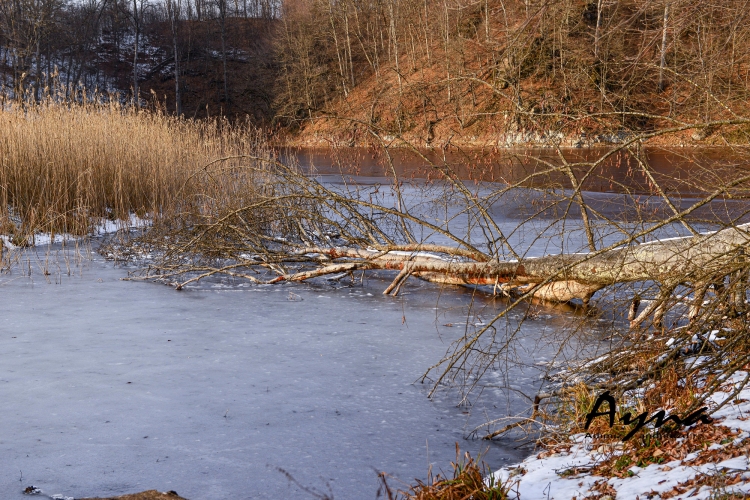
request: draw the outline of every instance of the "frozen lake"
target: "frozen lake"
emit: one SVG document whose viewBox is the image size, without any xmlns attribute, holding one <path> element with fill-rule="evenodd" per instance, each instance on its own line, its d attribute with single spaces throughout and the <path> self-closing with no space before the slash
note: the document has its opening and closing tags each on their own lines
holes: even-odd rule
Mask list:
<svg viewBox="0 0 750 500">
<path fill-rule="evenodd" d="M 432 401 L 426 397 L 431 385 L 417 383 L 424 371 L 444 355 L 452 342 L 500 312 L 508 303 L 468 289 L 438 286 L 411 278 L 398 298 L 381 295 L 396 273 L 373 275 L 349 286 L 320 279 L 315 282 L 264 286 L 215 278 L 179 291 L 156 283 L 121 281 L 132 268 L 117 267 L 94 252 L 68 275 L 62 256 L 47 263 L 50 276 L 42 274 L 49 248 L 26 250 L 22 264 L 0 278 L 3 299 L 0 329 L 0 419 L 0 498 L 20 499 L 26 485 L 74 497 L 119 495 L 148 489 L 173 490 L 190 500 L 249 498 L 312 498 L 299 485 L 342 499 L 376 498 L 379 471 L 392 475 L 391 486 L 403 487 L 427 476 L 428 467 L 449 472 L 456 443 L 494 468 L 524 458 L 529 452 L 514 441 L 491 442 L 466 439 L 469 431 L 487 420 L 523 413 L 530 405 L 513 391 L 535 394 L 540 385 L 538 362 L 551 359 L 559 345 L 542 333 L 562 331 L 571 321 L 572 312 L 539 306 L 520 328 L 514 353 L 528 366 L 515 368 L 504 379 L 499 372 L 488 372 L 483 382 L 491 386 L 471 396 L 471 406 L 456 406 L 460 399 L 456 390 L 440 391 Z M 538 196 L 525 192 L 500 198 L 489 210 L 516 249 L 534 255 L 583 250 L 585 243 L 576 211 L 559 220 L 551 209 L 520 225 Z M 625 217 L 641 200 L 620 200 L 617 194 L 586 194 L 601 213 Z M 377 188 L 378 178 L 359 178 L 363 194 L 379 192 L 383 203 L 394 203 L 393 194 Z M 420 195 L 410 188 L 407 200 L 429 217 L 441 215 L 432 204 L 420 205 Z M 596 229 L 603 244 L 612 244 L 620 238 L 606 223 Z M 468 223 L 447 213 L 455 208 L 446 204 L 445 218 L 459 235 Z M 513 331 L 524 312 L 522 306 L 502 321 Z M 657 232 L 664 237 L 680 234 L 681 226 L 671 226 Z M 501 387 L 510 387 L 515 399 L 507 400 Z M 325 182 L 338 185 L 334 175 Z"/>
<path fill-rule="evenodd" d="M 179 291 L 154 283 L 122 281 L 128 271 L 93 253 L 68 275 L 62 256 L 48 263 L 49 277 L 42 273 L 49 248 L 26 250 L 22 265 L 1 276 L 0 371 L 0 499 L 21 499 L 24 486 L 35 485 L 49 494 L 83 497 L 120 495 L 149 489 L 174 490 L 188 499 L 313 498 L 304 486 L 340 499 L 375 499 L 381 470 L 392 476 L 391 486 L 400 487 L 426 477 L 429 466 L 449 473 L 456 443 L 494 468 L 524 458 L 529 452 L 512 441 L 491 442 L 465 439 L 469 431 L 487 420 L 525 412 L 529 404 L 512 391 L 534 394 L 540 385 L 537 362 L 551 359 L 559 345 L 541 334 L 560 331 L 571 322 L 571 312 L 539 306 L 521 326 L 514 351 L 527 366 L 516 368 L 505 377 L 489 371 L 483 381 L 491 386 L 471 396 L 471 406 L 456 406 L 460 399 L 456 390 L 440 391 L 432 401 L 426 397 L 431 385 L 417 383 L 424 371 L 444 355 L 451 342 L 490 319 L 507 305 L 504 301 L 458 287 L 443 288 L 411 278 L 398 298 L 381 294 L 396 273 L 381 273 L 349 286 L 320 279 L 312 283 L 255 286 L 244 282 L 212 279 Z M 561 219 L 552 205 L 524 224 L 544 194 L 518 191 L 497 199 L 489 211 L 516 249 L 529 256 L 586 249 L 578 212 L 571 210 Z M 591 206 L 636 231 L 640 224 L 626 222 L 652 200 L 607 193 L 587 193 Z M 408 188 L 405 199 L 426 217 L 442 217 L 456 234 L 466 233 L 466 217 L 454 217 L 455 206 L 446 200 L 444 208 L 426 203 L 418 192 Z M 387 206 L 396 201 L 389 189 L 378 190 L 387 179 L 364 177 L 356 180 L 362 196 L 376 196 Z M 621 239 L 608 223 L 594 228 L 603 246 Z M 524 308 L 510 313 L 504 326 L 515 329 Z M 684 233 L 680 226 L 667 226 L 656 234 L 668 237 Z M 700 216 L 712 221 L 718 212 L 708 205 Z M 326 184 L 342 186 L 337 176 L 328 176 Z M 440 191 L 425 189 L 425 196 L 439 199 Z M 506 399 L 501 387 L 510 387 L 515 399 Z M 745 208 L 727 203 L 724 214 Z M 471 234 L 482 241 L 478 227 Z"/>
<path fill-rule="evenodd" d="M 26 253 L 32 277 L 24 276 L 18 268 L 0 278 L 3 299 L 0 332 L 0 397 L 2 402 L 0 436 L 0 498 L 22 498 L 21 489 L 32 484 L 49 493 L 80 497 L 122 494 L 148 489 L 173 490 L 190 499 L 309 497 L 277 470 L 282 467 L 302 485 L 333 493 L 335 499 L 376 498 L 378 472 L 384 471 L 407 483 L 427 475 L 428 463 L 448 471 L 457 443 L 474 455 L 481 452 L 493 468 L 523 457 L 527 452 L 515 450 L 516 443 L 494 443 L 464 439 L 465 433 L 490 415 L 499 416 L 525 408 L 506 408 L 506 401 L 488 392 L 470 409 L 456 406 L 458 395 L 445 391 L 432 401 L 426 398 L 428 387 L 415 382 L 426 368 L 441 358 L 451 341 L 463 334 L 463 328 L 442 325 L 464 321 L 473 296 L 469 290 L 439 287 L 411 279 L 402 297 L 381 296 L 388 279 L 369 279 L 354 287 L 302 284 L 263 287 L 215 282 L 179 292 L 160 284 L 120 281 L 127 272 L 95 254 L 70 276 L 54 265 L 46 280 L 33 253 Z M 517 386 L 531 388 L 535 380 L 516 379 Z M 493 306 L 490 298 L 479 298 L 476 306 Z M 539 328 L 554 327 L 549 321 L 539 321 Z"/>
</svg>

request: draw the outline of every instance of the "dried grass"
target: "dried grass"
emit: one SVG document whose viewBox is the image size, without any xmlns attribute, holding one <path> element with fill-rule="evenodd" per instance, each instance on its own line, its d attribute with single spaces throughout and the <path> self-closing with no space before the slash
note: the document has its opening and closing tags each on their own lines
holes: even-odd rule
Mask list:
<svg viewBox="0 0 750 500">
<path fill-rule="evenodd" d="M 15 101 L 7 102 L 0 111 L 0 232 L 13 235 L 14 242 L 21 242 L 36 232 L 86 234 L 96 218 L 126 219 L 131 213 L 156 219 L 169 214 L 215 208 L 220 205 L 244 203 L 252 198 L 259 181 L 257 170 L 247 170 L 232 176 L 231 169 L 239 160 L 223 162 L 221 171 L 231 175 L 207 175 L 201 168 L 217 158 L 250 154 L 263 156 L 270 154 L 260 134 L 250 126 L 229 124 L 218 120 L 200 122 L 176 119 L 158 112 L 138 110 L 112 101 L 104 103 L 96 97 L 82 95 L 79 103 L 63 103 L 53 98 L 37 104 Z"/>
<path fill-rule="evenodd" d="M 143 492 L 114 497 L 102 498 L 86 498 L 80 500 L 186 500 L 173 491 L 165 492 L 160 492 L 156 490 L 149 490 Z"/>
<path fill-rule="evenodd" d="M 427 482 L 417 481 L 416 485 L 409 487 L 408 491 L 401 491 L 393 492 L 387 483 L 385 475 L 381 474 L 382 485 L 378 496 L 382 495 L 389 500 L 464 500 L 468 499 L 479 500 L 507 500 L 509 492 L 508 487 L 500 483 L 496 483 L 494 476 L 481 466 L 466 452 L 462 458 L 457 443 L 456 447 L 457 461 L 450 463 L 453 470 L 451 478 L 438 474 L 433 476 L 431 470 Z"/>
</svg>

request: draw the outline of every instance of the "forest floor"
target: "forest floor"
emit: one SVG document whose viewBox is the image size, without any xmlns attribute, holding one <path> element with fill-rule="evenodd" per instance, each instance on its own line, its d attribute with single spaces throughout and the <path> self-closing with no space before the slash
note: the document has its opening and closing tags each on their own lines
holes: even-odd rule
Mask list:
<svg viewBox="0 0 750 500">
<path fill-rule="evenodd" d="M 711 424 L 699 424 L 663 435 L 649 435 L 650 439 L 642 440 L 636 445 L 627 445 L 615 440 L 592 439 L 591 434 L 578 434 L 570 436 L 570 440 L 549 447 L 518 464 L 498 470 L 493 475 L 510 489 L 510 498 L 521 499 L 577 500 L 610 500 L 723 499 L 746 498 L 750 495 L 750 388 L 745 387 L 738 396 L 711 415 L 714 420 Z M 712 405 L 724 403 L 722 395 L 730 393 L 746 374 L 739 373 L 725 383 L 724 392 L 712 396 Z"/>
</svg>

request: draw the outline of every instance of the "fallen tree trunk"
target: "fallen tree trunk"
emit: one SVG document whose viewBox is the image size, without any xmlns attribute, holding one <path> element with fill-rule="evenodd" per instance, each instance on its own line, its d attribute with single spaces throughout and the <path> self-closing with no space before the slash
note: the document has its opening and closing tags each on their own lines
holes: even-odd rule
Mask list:
<svg viewBox="0 0 750 500">
<path fill-rule="evenodd" d="M 610 249 L 592 253 L 555 255 L 514 261 L 476 260 L 481 257 L 472 252 L 434 245 L 412 245 L 408 248 L 395 246 L 372 249 L 308 247 L 295 252 L 296 256 L 323 259 L 329 262 L 313 270 L 281 275 L 267 282 L 302 281 L 318 276 L 358 270 L 395 270 L 433 282 L 458 285 L 480 285 L 499 286 L 505 290 L 517 288 L 522 292 L 533 291 L 533 296 L 544 300 L 562 302 L 578 299 L 588 301 L 595 292 L 613 284 L 651 280 L 673 287 L 679 283 L 703 283 L 711 276 L 726 275 L 732 267 L 744 262 L 742 256 L 750 243 L 750 225 L 746 224 L 696 236 L 658 240 L 653 242 Z M 404 275 L 400 274 L 398 279 L 403 281 Z"/>
</svg>

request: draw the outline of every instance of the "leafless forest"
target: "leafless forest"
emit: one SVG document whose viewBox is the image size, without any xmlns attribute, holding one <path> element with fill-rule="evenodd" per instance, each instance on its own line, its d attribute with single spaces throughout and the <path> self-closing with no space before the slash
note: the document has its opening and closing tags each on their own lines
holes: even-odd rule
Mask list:
<svg viewBox="0 0 750 500">
<path fill-rule="evenodd" d="M 0 5 L 0 68 L 6 90 L 40 99 L 47 88 L 62 88 L 68 97 L 79 88 L 119 91 L 125 100 L 137 94 L 144 105 L 157 102 L 170 113 L 192 117 L 227 115 L 238 119 L 249 115 L 255 123 L 334 136 L 349 143 L 366 141 L 368 125 L 422 143 L 443 144 L 449 137 L 474 143 L 500 135 L 510 144 L 555 136 L 585 143 L 614 132 L 653 130 L 673 119 L 712 121 L 732 118 L 747 107 L 750 58 L 748 10 L 743 1 L 701 2 L 682 0 L 500 0 L 377 0 L 366 2 L 322 0 L 90 0 L 79 2 L 56 0 L 4 0 Z M 736 128 L 720 133 L 730 142 L 746 142 L 745 130 Z M 694 135 L 693 141 L 706 141 L 716 131 L 712 127 Z"/>
</svg>

